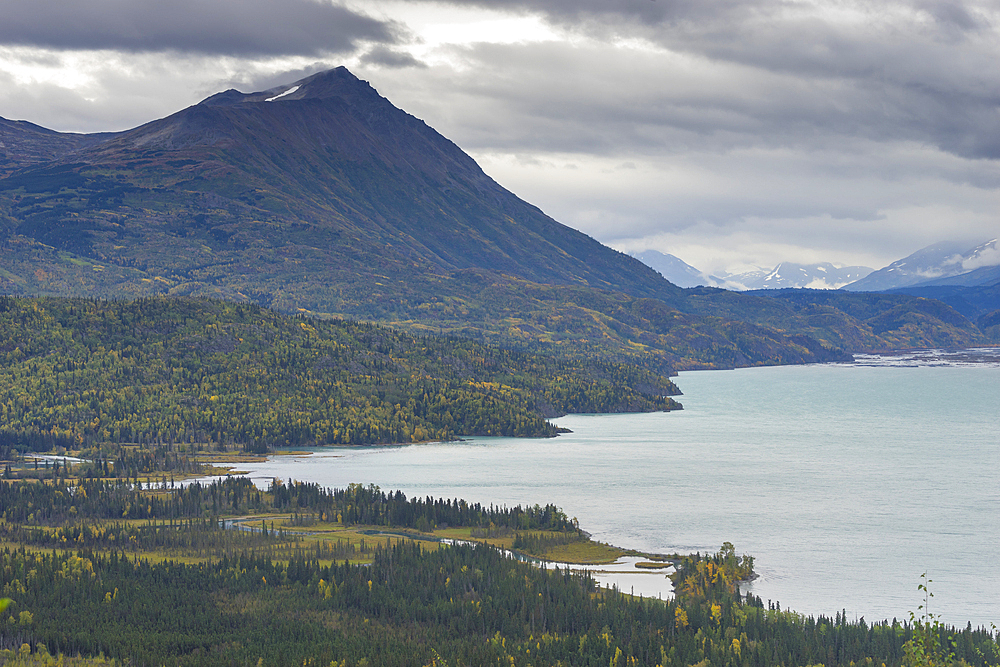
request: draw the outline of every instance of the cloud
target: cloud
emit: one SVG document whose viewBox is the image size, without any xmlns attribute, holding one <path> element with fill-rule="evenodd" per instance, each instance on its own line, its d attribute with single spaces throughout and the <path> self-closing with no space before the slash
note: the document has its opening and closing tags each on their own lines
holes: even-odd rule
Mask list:
<svg viewBox="0 0 1000 667">
<path fill-rule="evenodd" d="M 712 261 L 711 245 L 730 248 L 724 259 L 735 261 L 743 248 L 753 248 L 763 262 L 832 260 L 880 267 L 922 246 L 946 239 L 976 241 L 995 233 L 1000 184 L 1000 15 L 997 5 L 954 2 L 787 2 L 553 1 L 499 0 L 478 5 L 543 18 L 557 37 L 525 43 L 469 42 L 441 46 L 421 58 L 431 66 L 416 76 L 374 71 L 368 76 L 384 95 L 429 123 L 478 158 L 498 181 L 560 220 L 619 247 L 643 248 L 643 240 L 666 234 Z M 619 169 L 625 161 L 635 163 L 636 170 Z M 558 166 L 578 165 L 574 174 Z M 836 254 L 823 258 L 817 247 Z"/>
<path fill-rule="evenodd" d="M 398 68 L 427 68 L 426 64 L 420 61 L 408 52 L 398 51 L 380 45 L 375 47 L 360 57 L 360 64 L 379 67 Z"/>
<path fill-rule="evenodd" d="M 439 50 L 440 61 L 420 78 L 379 75 L 380 84 L 413 99 L 427 116 L 461 121 L 462 146 L 492 150 L 579 152 L 589 154 L 677 153 L 713 147 L 721 151 L 747 147 L 782 147 L 800 150 L 822 150 L 842 144 L 849 151 L 856 142 L 916 142 L 967 158 L 1000 157 L 1000 92 L 994 102 L 985 92 L 990 86 L 947 82 L 905 85 L 868 79 L 788 71 L 655 47 L 610 45 L 589 39 L 520 44 L 479 44 Z M 1000 75 L 984 65 L 981 76 L 997 79 L 994 90 L 1000 91 Z M 434 89 L 435 96 L 419 92 Z"/>
<path fill-rule="evenodd" d="M 636 170 L 617 170 L 618 158 L 582 158 L 579 154 L 552 155 L 531 165 L 504 154 L 476 154 L 485 170 L 506 187 L 556 218 L 622 250 L 655 249 L 675 255 L 702 270 L 719 271 L 737 264 L 773 266 L 782 261 L 809 263 L 824 261 L 880 267 L 931 243 L 949 239 L 971 244 L 996 231 L 996 211 L 1000 205 L 1000 166 L 961 160 L 926 146 L 853 145 L 853 154 L 840 154 L 833 150 L 814 151 L 746 149 L 722 152 L 692 150 L 634 160 Z M 973 171 L 980 178 L 991 172 L 993 187 L 978 187 L 968 182 Z M 571 174 L 559 168 L 563 161 L 581 165 Z"/>
<path fill-rule="evenodd" d="M 1000 245 L 998 245 L 997 240 L 993 240 L 984 247 L 975 255 L 965 260 L 962 264 L 964 270 L 969 271 L 983 267 L 1000 265 Z"/>
<path fill-rule="evenodd" d="M 631 45 L 659 57 L 661 72 L 647 79 L 646 110 L 652 93 L 663 93 L 667 101 L 683 101 L 684 86 L 676 98 L 663 85 L 679 63 L 700 63 L 707 76 L 704 87 L 732 97 L 690 107 L 695 120 L 723 131 L 740 122 L 746 131 L 754 131 L 754 122 L 783 124 L 792 131 L 859 135 L 877 139 L 925 141 L 951 153 L 973 158 L 1000 159 L 1000 70 L 994 66 L 1000 58 L 1000 7 L 990 2 L 979 3 L 931 0 L 872 2 L 866 0 L 781 2 L 773 0 L 705 0 L 700 2 L 671 0 L 494 0 L 454 3 L 464 7 L 471 4 L 539 15 L 575 38 L 573 44 L 589 39 L 606 51 Z M 641 73 L 625 67 L 617 72 L 623 83 L 637 80 Z M 555 92 L 566 86 L 561 78 Z"/>
<path fill-rule="evenodd" d="M 115 50 L 134 53 L 170 51 L 237 56 L 313 55 L 351 51 L 362 40 L 392 43 L 396 40 L 399 27 L 390 22 L 373 19 L 335 4 L 310 0 L 173 0 L 169 2 L 147 0 L 6 0 L 0 25 L 0 44 L 74 50 Z"/>
</svg>

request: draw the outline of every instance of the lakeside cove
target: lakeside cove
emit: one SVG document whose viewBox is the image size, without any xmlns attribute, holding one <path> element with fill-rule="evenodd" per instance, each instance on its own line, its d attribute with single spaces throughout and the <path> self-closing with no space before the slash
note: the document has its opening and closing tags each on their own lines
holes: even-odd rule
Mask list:
<svg viewBox="0 0 1000 667">
<path fill-rule="evenodd" d="M 650 553 L 711 553 L 726 539 L 755 556 L 758 578 L 747 587 L 757 596 L 810 615 L 845 610 L 853 618 L 900 620 L 920 603 L 915 582 L 927 571 L 937 586 L 935 608 L 950 623 L 988 627 L 1000 620 L 1000 575 L 991 568 L 1000 523 L 991 489 L 1000 488 L 1000 445 L 995 434 L 996 405 L 1000 405 L 1000 353 L 991 347 L 966 354 L 944 351 L 922 351 L 860 358 L 856 363 L 684 372 L 676 379 L 684 392 L 685 411 L 620 415 L 570 415 L 553 421 L 574 431 L 554 439 L 468 438 L 464 442 L 316 450 L 308 455 L 273 457 L 263 464 L 243 466 L 253 479 L 292 478 L 337 487 L 356 481 L 404 490 L 407 495 L 461 497 L 499 505 L 548 500 L 571 510 L 596 540 Z"/>
</svg>

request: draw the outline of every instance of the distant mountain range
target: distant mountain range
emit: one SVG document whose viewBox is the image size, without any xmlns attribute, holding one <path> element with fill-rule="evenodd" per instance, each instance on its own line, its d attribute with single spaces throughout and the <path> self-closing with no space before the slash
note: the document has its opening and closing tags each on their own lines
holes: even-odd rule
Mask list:
<svg viewBox="0 0 1000 667">
<path fill-rule="evenodd" d="M 830 263 L 802 264 L 783 262 L 767 273 L 762 271 L 737 274 L 724 274 L 723 279 L 729 284 L 737 284 L 747 290 L 800 288 L 809 289 L 838 289 L 865 276 L 873 270 L 869 267 L 859 266 L 838 267 Z"/>
<path fill-rule="evenodd" d="M 703 272 L 672 255 L 650 249 L 630 254 L 658 272 L 669 281 L 682 287 L 710 286 L 739 291 L 794 288 L 817 289 L 838 289 L 871 273 L 873 269 L 861 266 L 838 267 L 830 263 L 808 264 L 799 264 L 784 262 L 769 270 L 761 268 L 750 271 L 710 275 Z"/>
<path fill-rule="evenodd" d="M 376 321 L 422 333 L 452 333 L 506 346 L 543 348 L 573 355 L 621 358 L 664 370 L 844 359 L 845 351 L 983 343 L 988 339 L 970 322 L 905 295 L 840 300 L 836 306 L 746 295 L 705 287 L 684 290 L 641 262 L 559 223 L 498 185 L 452 142 L 394 105 L 342 67 L 261 92 L 225 91 L 167 117 L 121 133 L 86 135 L 57 133 L 23 121 L 0 121 L 0 292 L 26 296 L 71 295 L 120 299 L 165 293 L 249 300 L 284 311 Z M 871 324 L 889 311 L 912 313 L 910 320 L 881 318 L 898 328 Z"/>
<path fill-rule="evenodd" d="M 858 292 L 898 291 L 904 288 L 955 287 L 990 287 L 1000 283 L 1000 245 L 997 238 L 970 248 L 951 242 L 942 242 L 928 246 L 879 270 L 861 266 L 839 267 L 829 263 L 805 264 L 782 262 L 772 269 L 758 268 L 747 271 L 707 274 L 672 255 L 653 250 L 630 253 L 635 257 L 657 271 L 671 282 L 683 287 L 706 285 L 741 291 L 799 288 L 806 289 L 842 289 Z"/>
<path fill-rule="evenodd" d="M 968 249 L 954 243 L 944 242 L 928 246 L 875 272 L 844 287 L 851 291 L 882 291 L 907 287 L 947 285 L 971 287 L 991 285 L 1000 282 L 1000 249 L 997 238 Z"/>
<path fill-rule="evenodd" d="M 991 340 L 1000 340 L 1000 246 L 996 238 L 969 249 L 961 244 L 944 242 L 926 247 L 877 271 L 861 266 L 839 267 L 826 263 L 806 265 L 784 262 L 771 270 L 759 269 L 748 271 L 708 275 L 674 256 L 653 250 L 631 253 L 673 283 L 685 287 L 705 285 L 740 291 L 755 291 L 761 296 L 774 296 L 765 291 L 795 289 L 818 290 L 841 289 L 854 292 L 879 292 L 905 295 L 942 301 L 979 326 Z"/>
</svg>

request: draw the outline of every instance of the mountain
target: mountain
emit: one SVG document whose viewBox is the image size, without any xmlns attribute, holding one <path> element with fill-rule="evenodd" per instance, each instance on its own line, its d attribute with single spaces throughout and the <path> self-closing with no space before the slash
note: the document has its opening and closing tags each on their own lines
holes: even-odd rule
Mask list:
<svg viewBox="0 0 1000 667">
<path fill-rule="evenodd" d="M 723 275 L 719 280 L 724 281 L 724 286 L 734 285 L 743 290 L 802 288 L 807 289 L 838 289 L 861 278 L 872 272 L 872 268 L 861 266 L 838 267 L 830 263 L 802 264 L 783 262 L 769 271 L 763 269 L 741 273 Z"/>
<path fill-rule="evenodd" d="M 995 285 L 1000 282 L 1000 246 L 997 238 L 981 244 L 962 254 L 961 269 L 964 273 L 928 280 L 917 284 L 916 286 L 942 285 L 972 287 L 986 287 Z"/>
<path fill-rule="evenodd" d="M 942 242 L 928 246 L 865 277 L 843 288 L 851 291 L 883 291 L 912 286 L 951 285 L 976 286 L 990 285 L 1000 281 L 1000 250 L 995 239 L 969 249 L 953 242 Z"/>
<path fill-rule="evenodd" d="M 63 133 L 56 132 L 26 121 L 13 121 L 0 117 L 0 177 L 5 177 L 17 169 L 28 166 L 47 163 L 75 150 L 102 142 L 113 136 L 115 133 L 85 134 Z"/>
<path fill-rule="evenodd" d="M 671 283 L 681 287 L 693 287 L 705 285 L 715 285 L 715 282 L 705 276 L 702 272 L 673 255 L 650 249 L 644 251 L 633 253 L 631 255 L 656 271 Z"/>
<path fill-rule="evenodd" d="M 863 277 L 874 270 L 868 267 L 860 266 L 838 267 L 829 263 L 822 263 L 807 265 L 784 262 L 769 270 L 762 268 L 747 271 L 709 276 L 672 255 L 660 253 L 654 249 L 631 254 L 661 274 L 664 278 L 681 287 L 711 286 L 740 291 L 795 288 L 814 289 L 838 289 Z"/>
<path fill-rule="evenodd" d="M 982 266 L 978 268 L 959 275 L 925 281 L 913 286 L 915 287 L 938 286 L 988 287 L 997 285 L 1000 281 L 1000 265 Z"/>
<path fill-rule="evenodd" d="M 937 300 L 949 306 L 977 325 L 992 342 L 1000 342 L 1000 247 L 996 238 L 969 249 L 954 243 L 941 243 L 930 246 L 892 264 L 845 288 L 854 291 L 876 291 Z"/>
<path fill-rule="evenodd" d="M 864 318 L 842 313 L 821 326 L 798 306 L 706 288 L 681 289 L 641 262 L 559 223 L 498 185 L 452 142 L 394 105 L 342 67 L 262 92 L 225 91 L 167 117 L 118 134 L 66 135 L 25 123 L 5 123 L 7 176 L 0 178 L 0 291 L 17 296 L 62 295 L 123 299 L 164 294 L 250 300 L 280 311 L 382 322 L 420 333 L 450 333 L 498 345 L 643 364 L 658 371 L 844 359 L 845 351 L 919 345 L 932 341 L 972 345 L 986 340 L 974 324 L 940 320 L 874 335 L 866 321 L 879 313 L 864 311 Z M 920 300 L 902 295 L 879 302 L 882 309 L 916 309 Z"/>
<path fill-rule="evenodd" d="M 22 171 L 4 180 L 3 190 L 23 190 L 10 211 L 18 221 L 11 231 L 63 250 L 215 286 L 235 296 L 245 285 L 247 254 L 269 253 L 272 264 L 293 259 L 315 271 L 367 276 L 366 284 L 409 279 L 415 264 L 424 275 L 467 269 L 487 269 L 536 281 L 602 287 L 624 284 L 647 297 L 671 291 L 672 287 L 645 266 L 551 219 L 502 188 L 459 148 L 420 121 L 398 109 L 342 67 L 277 89 L 249 95 L 229 90 L 172 115 L 73 152 L 43 167 Z M 315 288 L 308 308 L 339 310 Z"/>
<path fill-rule="evenodd" d="M 1000 310 L 1000 279 L 995 284 L 982 286 L 946 285 L 938 285 L 903 287 L 888 291 L 894 294 L 902 294 L 929 299 L 934 299 L 947 304 L 971 321 L 976 322 L 982 328 L 996 325 L 995 317 L 990 317 Z M 990 318 L 990 323 L 984 323 L 984 318 Z"/>
<path fill-rule="evenodd" d="M 765 277 L 757 284 L 747 285 L 751 289 L 775 289 L 794 288 L 817 289 L 838 289 L 843 286 L 859 279 L 872 272 L 872 268 L 860 266 L 837 267 L 829 263 L 822 263 L 806 265 L 785 262 L 778 265 Z"/>
<path fill-rule="evenodd" d="M 757 284 L 765 278 L 772 270 L 762 267 L 755 267 L 746 270 L 733 272 L 720 272 L 719 275 L 711 275 L 710 278 L 713 286 L 736 291 L 745 291 L 752 288 L 748 285 Z"/>
</svg>

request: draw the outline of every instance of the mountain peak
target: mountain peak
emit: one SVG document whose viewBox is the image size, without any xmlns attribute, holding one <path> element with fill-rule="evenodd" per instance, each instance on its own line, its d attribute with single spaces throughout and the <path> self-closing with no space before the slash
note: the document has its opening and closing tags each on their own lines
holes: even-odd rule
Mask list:
<svg viewBox="0 0 1000 667">
<path fill-rule="evenodd" d="M 994 275 L 1000 273 L 1000 252 L 996 245 L 996 239 L 982 243 L 971 249 L 953 242 L 942 242 L 925 247 L 910 255 L 893 263 L 846 287 L 852 291 L 879 291 L 914 286 L 957 284 L 986 284 L 995 280 Z"/>
<path fill-rule="evenodd" d="M 93 211 L 72 228 L 39 217 L 23 222 L 21 233 L 50 240 L 48 244 L 131 266 L 141 254 L 146 268 L 170 276 L 206 261 L 220 279 L 223 273 L 244 288 L 244 271 L 260 259 L 258 247 L 278 254 L 293 253 L 295 271 L 308 264 L 305 282 L 318 292 L 306 305 L 327 312 L 349 312 L 338 291 L 318 288 L 313 275 L 333 284 L 347 274 L 352 285 L 391 284 L 395 301 L 423 276 L 475 270 L 542 283 L 618 289 L 645 297 L 676 293 L 677 288 L 648 268 L 555 221 L 495 183 L 464 151 L 420 120 L 398 108 L 342 66 L 258 92 L 224 91 L 188 108 L 121 134 L 45 168 L 58 170 L 54 181 L 47 170 L 22 174 L 16 182 L 41 191 L 83 191 Z M 150 247 L 171 247 L 147 262 Z M 102 231 L 113 218 L 116 231 Z M 425 291 L 440 293 L 439 285 Z"/>
<path fill-rule="evenodd" d="M 232 89 L 210 96 L 199 104 L 207 106 L 234 106 L 242 104 L 267 103 L 313 99 L 376 97 L 380 97 L 376 91 L 365 81 L 359 79 L 343 65 L 332 69 L 316 73 L 294 82 L 279 85 L 263 91 L 245 93 Z"/>
</svg>

